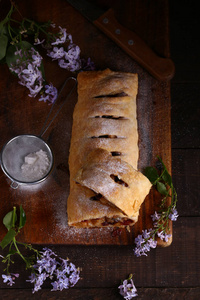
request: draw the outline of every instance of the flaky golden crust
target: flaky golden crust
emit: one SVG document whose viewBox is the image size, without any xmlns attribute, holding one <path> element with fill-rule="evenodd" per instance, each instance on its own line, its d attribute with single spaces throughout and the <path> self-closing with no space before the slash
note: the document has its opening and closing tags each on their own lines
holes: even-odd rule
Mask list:
<svg viewBox="0 0 200 300">
<path fill-rule="evenodd" d="M 138 211 L 136 211 L 127 219 L 127 215 L 117 207 L 106 204 L 100 201 L 91 200 L 95 195 L 94 191 L 75 182 L 75 177 L 77 173 L 82 167 L 88 153 L 98 148 L 104 149 L 111 153 L 116 158 L 119 154 L 121 159 L 137 169 L 138 155 L 138 137 L 136 107 L 136 98 L 138 87 L 138 81 L 137 74 L 118 72 L 114 72 L 108 69 L 103 71 L 91 71 L 78 73 L 78 101 L 74 109 L 72 133 L 69 158 L 70 180 L 70 193 L 67 204 L 68 220 L 68 224 L 79 227 L 104 226 L 103 223 L 111 223 L 114 219 L 113 223 L 118 226 L 123 226 L 123 222 L 128 224 L 130 219 L 132 224 L 136 222 L 138 217 Z"/>
<path fill-rule="evenodd" d="M 139 209 L 142 202 L 143 202 L 151 187 L 151 184 L 147 177 L 140 172 L 136 170 L 129 164 L 120 158 L 112 156 L 112 154 L 106 150 L 98 148 L 89 153 L 88 157 L 85 162 L 82 168 L 79 169 L 75 177 L 75 181 L 88 188 L 92 190 L 96 193 L 101 195 L 110 203 L 121 210 L 123 214 L 130 218 L 136 215 Z"/>
</svg>

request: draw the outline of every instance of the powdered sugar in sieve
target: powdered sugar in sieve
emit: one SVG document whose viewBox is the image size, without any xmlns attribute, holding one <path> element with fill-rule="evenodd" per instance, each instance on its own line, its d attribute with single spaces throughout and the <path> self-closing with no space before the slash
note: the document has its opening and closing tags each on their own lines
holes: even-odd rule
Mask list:
<svg viewBox="0 0 200 300">
<path fill-rule="evenodd" d="M 31 184 L 37 183 L 43 181 L 49 174 L 52 169 L 54 160 L 52 151 L 47 143 L 41 138 L 34 135 L 30 135 L 19 135 L 10 140 L 3 148 L 1 154 L 1 163 L 2 169 L 7 176 L 13 181 L 18 183 Z M 25 157 L 31 153 L 35 153 L 41 150 L 45 152 L 49 162 L 48 166 L 43 173 L 38 172 L 34 177 L 27 176 L 27 173 L 22 171 L 22 167 L 24 164 Z"/>
</svg>

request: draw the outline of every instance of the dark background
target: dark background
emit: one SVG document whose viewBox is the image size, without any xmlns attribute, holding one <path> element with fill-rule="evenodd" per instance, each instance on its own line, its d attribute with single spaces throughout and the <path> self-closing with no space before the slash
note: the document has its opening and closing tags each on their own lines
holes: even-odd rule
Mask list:
<svg viewBox="0 0 200 300">
<path fill-rule="evenodd" d="M 200 144 L 200 103 L 199 99 L 200 93 L 200 71 L 199 73 L 200 60 L 199 49 L 200 51 L 199 28 L 200 24 L 196 1 L 170 1 L 170 30 L 171 52 L 171 56 L 175 63 L 176 68 L 176 72 L 171 84 L 172 123 L 172 163 L 174 183 L 177 187 L 179 198 L 178 208 L 181 218 L 188 217 L 188 222 L 191 217 L 198 217 L 195 219 L 197 222 L 199 215 L 199 170 L 200 154 L 199 150 Z"/>
</svg>

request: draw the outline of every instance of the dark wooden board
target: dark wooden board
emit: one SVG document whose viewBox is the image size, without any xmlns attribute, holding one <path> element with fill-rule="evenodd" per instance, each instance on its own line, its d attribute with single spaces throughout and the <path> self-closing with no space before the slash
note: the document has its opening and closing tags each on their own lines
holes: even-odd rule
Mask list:
<svg viewBox="0 0 200 300">
<path fill-rule="evenodd" d="M 176 62 L 176 73 L 173 81 L 177 83 L 196 83 L 200 81 L 200 74 L 199 70 L 200 60 L 199 54 L 200 46 L 198 35 L 199 31 L 199 22 L 198 1 L 191 2 L 178 0 L 176 1 L 169 1 L 170 21 L 170 38 L 172 42 L 170 47 L 172 59 Z"/>
<path fill-rule="evenodd" d="M 1 171 L 0 180 L 0 188 L 2 192 L 0 219 L 15 205 L 23 205 L 27 215 L 27 223 L 20 237 L 22 241 L 38 244 L 56 244 L 113 245 L 133 245 L 134 237 L 140 233 L 143 229 L 152 227 L 150 215 L 156 210 L 161 198 L 153 189 L 141 208 L 139 220 L 129 233 L 126 229 L 120 230 L 104 229 L 74 229 L 67 226 L 66 206 L 69 186 L 68 155 L 72 122 L 72 112 L 78 96 L 74 94 L 65 106 L 49 130 L 46 136 L 48 143 L 52 146 L 55 156 L 55 168 L 50 177 L 42 184 L 31 187 L 22 186 L 15 190 L 9 187 L 10 182 Z M 51 19 L 56 24 L 66 28 L 72 34 L 74 42 L 80 46 L 83 57 L 91 57 L 98 69 L 104 69 L 108 67 L 113 70 L 139 73 L 139 89 L 137 98 L 140 154 L 139 165 L 140 170 L 149 165 L 155 165 L 157 154 L 161 157 L 171 173 L 171 145 L 170 84 L 165 82 L 159 82 L 151 76 L 109 39 L 85 19 L 64 0 L 53 2 L 50 8 L 47 0 L 42 2 L 38 0 L 25 2 L 22 9 L 23 14 L 39 21 Z M 16 78 L 12 76 L 5 65 L 1 67 L 0 79 L 1 85 L 1 115 L 0 124 L 2 133 L 1 138 L 1 147 L 10 138 L 18 134 L 29 133 L 38 135 L 50 108 L 47 104 L 39 102 L 35 99 L 30 99 L 27 95 L 27 90 L 19 85 Z M 52 63 L 47 56 L 44 61 L 48 81 L 60 88 L 65 79 L 72 74 L 59 68 L 56 63 Z M 163 16 L 161 21 L 157 13 L 157 0 L 151 8 L 151 17 L 157 15 L 155 22 L 162 22 L 163 29 L 162 33 L 153 32 L 158 34 L 158 40 L 167 41 L 167 18 L 166 1 L 161 1 L 159 8 Z M 137 33 L 141 30 L 135 23 L 127 22 Z M 1 223 L 0 228 L 0 239 L 5 234 L 6 230 Z M 164 48 L 163 55 L 168 55 L 168 43 L 164 43 Z M 141 13 L 141 18 L 147 14 L 148 6 Z M 134 1 L 138 11 L 140 7 L 139 1 Z M 157 42 L 152 42 L 151 46 L 155 49 Z M 157 46 L 158 54 L 163 49 Z M 147 30 L 154 31 L 154 25 Z"/>
<path fill-rule="evenodd" d="M 200 121 L 199 123 L 200 115 L 200 103 L 199 99 L 200 89 L 199 84 L 191 83 L 187 83 L 181 82 L 175 85 L 172 83 L 173 88 L 172 103 L 172 126 L 174 129 L 172 132 L 172 148 L 200 148 Z"/>
<path fill-rule="evenodd" d="M 112 300 L 119 300 L 123 298 L 117 293 L 117 289 L 113 288 L 107 289 L 109 288 L 101 289 L 78 289 L 74 288 L 73 290 L 69 290 L 58 293 L 53 293 L 49 291 L 45 290 L 39 291 L 38 294 L 34 294 L 30 296 L 32 290 L 26 290 L 22 289 L 16 290 L 6 290 L 2 291 L 2 298 L 10 300 L 28 300 L 30 299 L 35 300 L 39 299 L 41 300 L 45 299 L 58 300 L 63 300 L 67 299 L 74 300 L 103 300 L 107 299 Z M 189 299 L 191 300 L 195 300 L 199 299 L 200 295 L 200 288 L 180 288 L 182 289 L 174 288 L 165 288 L 161 289 L 151 288 L 138 288 L 137 290 L 139 296 L 136 298 L 139 300 L 143 299 L 146 300 L 167 300 L 171 299 L 176 300 L 182 299 L 185 300 Z"/>
<path fill-rule="evenodd" d="M 177 205 L 179 213 L 182 216 L 199 217 L 200 215 L 199 201 L 200 197 L 199 185 L 200 179 L 200 149 L 173 149 L 172 154 L 172 164 L 173 180 L 174 184 L 177 188 L 178 197 L 180 200 Z"/>
</svg>

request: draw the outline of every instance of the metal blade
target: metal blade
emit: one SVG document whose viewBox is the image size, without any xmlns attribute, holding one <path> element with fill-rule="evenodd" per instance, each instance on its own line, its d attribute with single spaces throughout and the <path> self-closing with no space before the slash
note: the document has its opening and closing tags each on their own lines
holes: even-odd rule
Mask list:
<svg viewBox="0 0 200 300">
<path fill-rule="evenodd" d="M 85 0 L 66 0 L 75 8 L 86 18 L 90 21 L 92 22 L 99 18 L 105 11 L 92 3 L 89 2 Z"/>
</svg>

